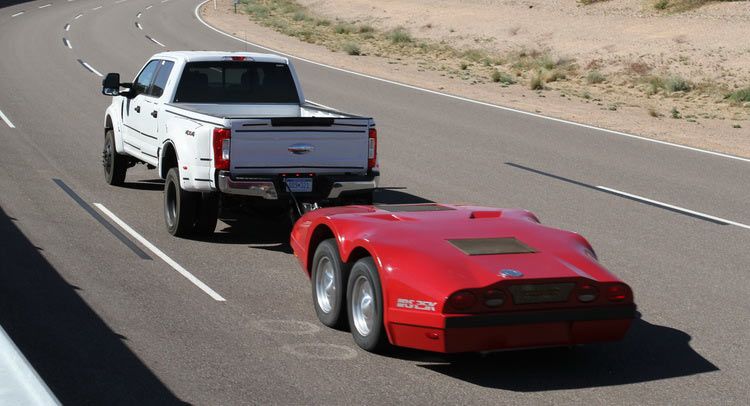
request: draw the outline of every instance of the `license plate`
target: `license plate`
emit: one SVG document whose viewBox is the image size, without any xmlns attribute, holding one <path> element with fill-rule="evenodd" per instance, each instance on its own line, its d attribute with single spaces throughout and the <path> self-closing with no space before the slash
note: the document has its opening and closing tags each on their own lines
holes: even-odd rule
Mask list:
<svg viewBox="0 0 750 406">
<path fill-rule="evenodd" d="M 285 180 L 289 188 L 293 193 L 297 193 L 312 192 L 313 188 L 313 178 L 289 178 Z"/>
<path fill-rule="evenodd" d="M 537 284 L 513 285 L 509 287 L 515 304 L 526 304 L 545 303 L 564 302 L 568 300 L 570 293 L 575 286 L 575 283 L 555 283 L 551 284 Z"/>
</svg>

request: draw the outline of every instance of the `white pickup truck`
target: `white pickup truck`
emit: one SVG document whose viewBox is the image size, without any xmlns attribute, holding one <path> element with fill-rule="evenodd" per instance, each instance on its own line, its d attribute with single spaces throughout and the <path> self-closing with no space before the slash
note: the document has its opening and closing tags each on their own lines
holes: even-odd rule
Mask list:
<svg viewBox="0 0 750 406">
<path fill-rule="evenodd" d="M 261 207 L 276 206 L 284 210 L 354 203 L 370 203 L 379 178 L 377 155 L 377 134 L 373 119 L 339 112 L 306 102 L 293 67 L 288 59 L 272 54 L 186 51 L 159 53 L 150 58 L 132 83 L 121 83 L 118 73 L 110 73 L 104 78 L 102 93 L 114 97 L 105 114 L 103 162 L 106 182 L 113 185 L 123 185 L 127 169 L 140 162 L 157 169 L 159 176 L 165 180 L 164 213 L 168 232 L 177 236 L 214 233 L 220 209 L 238 206 Z"/>
</svg>

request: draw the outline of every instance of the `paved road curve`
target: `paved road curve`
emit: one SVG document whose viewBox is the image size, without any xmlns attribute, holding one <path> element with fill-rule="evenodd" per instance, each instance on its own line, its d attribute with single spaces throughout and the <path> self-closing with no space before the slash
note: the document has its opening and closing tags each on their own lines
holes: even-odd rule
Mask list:
<svg viewBox="0 0 750 406">
<path fill-rule="evenodd" d="M 295 60 L 307 98 L 326 105 L 376 117 L 385 186 L 408 186 L 404 191 L 379 193 L 381 202 L 429 200 L 532 209 L 547 225 L 579 231 L 592 242 L 603 262 L 633 286 L 642 316 L 623 342 L 568 350 L 552 349 L 500 353 L 449 361 L 427 353 L 399 349 L 384 357 L 357 350 L 348 333 L 322 328 L 313 315 L 308 281 L 289 254 L 286 232 L 264 221 L 219 225 L 220 234 L 205 242 L 171 238 L 163 228 L 161 184 L 142 165 L 128 172 L 126 188 L 107 187 L 101 169 L 102 116 L 109 99 L 100 94 L 100 74 L 114 71 L 131 78 L 151 54 L 165 50 L 194 49 L 244 50 L 246 45 L 208 29 L 193 15 L 198 0 L 47 0 L 28 2 L 0 0 L 0 322 L 63 404 L 322 404 L 445 403 L 478 404 L 665 404 L 738 404 L 750 397 L 749 318 L 750 259 L 749 162 L 654 143 L 506 111 L 364 78 Z M 176 271 L 181 267 L 226 300 L 218 301 Z"/>
</svg>

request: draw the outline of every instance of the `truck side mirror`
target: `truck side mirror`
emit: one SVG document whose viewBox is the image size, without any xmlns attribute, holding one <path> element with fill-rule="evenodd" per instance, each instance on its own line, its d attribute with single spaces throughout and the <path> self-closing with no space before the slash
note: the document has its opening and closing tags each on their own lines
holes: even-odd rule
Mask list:
<svg viewBox="0 0 750 406">
<path fill-rule="evenodd" d="M 119 73 L 108 73 L 102 82 L 102 94 L 110 96 L 116 96 L 120 94 L 120 78 Z"/>
</svg>

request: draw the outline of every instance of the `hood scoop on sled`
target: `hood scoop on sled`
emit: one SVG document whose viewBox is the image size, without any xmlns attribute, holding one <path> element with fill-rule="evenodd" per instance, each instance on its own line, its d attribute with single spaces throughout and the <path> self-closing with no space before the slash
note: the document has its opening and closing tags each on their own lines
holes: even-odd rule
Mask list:
<svg viewBox="0 0 750 406">
<path fill-rule="evenodd" d="M 496 255 L 507 254 L 536 253 L 538 251 L 513 237 L 503 237 L 501 238 L 485 238 L 463 239 L 448 239 L 447 241 L 466 254 L 471 256 L 478 255 Z"/>
</svg>

